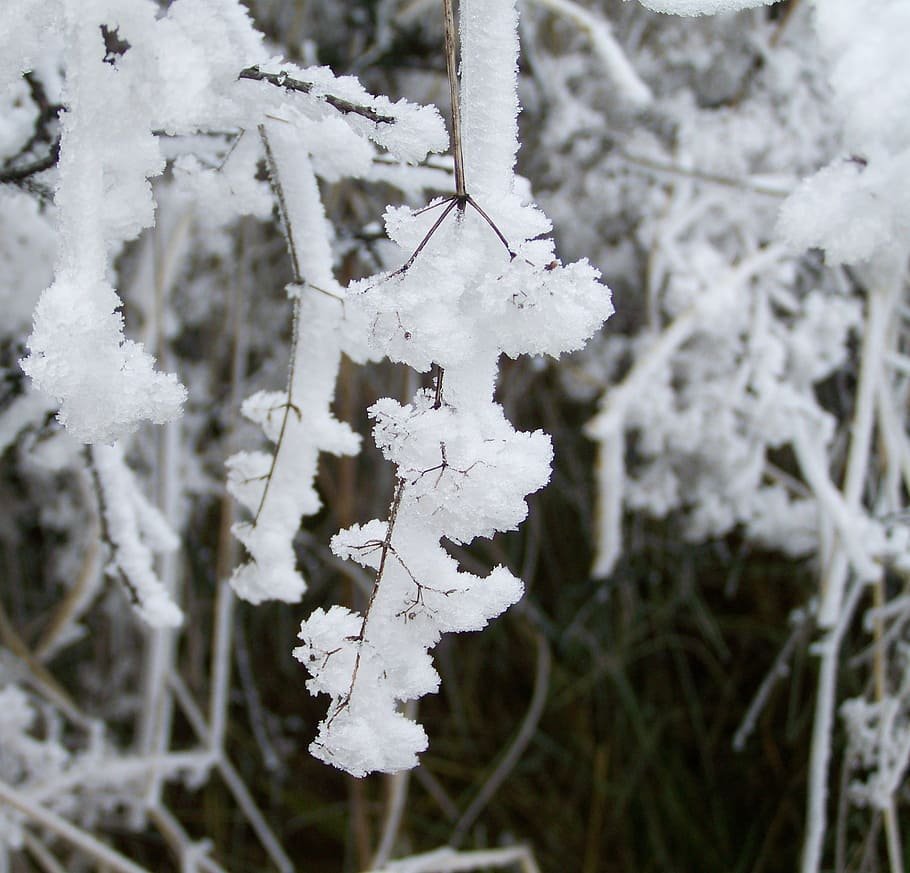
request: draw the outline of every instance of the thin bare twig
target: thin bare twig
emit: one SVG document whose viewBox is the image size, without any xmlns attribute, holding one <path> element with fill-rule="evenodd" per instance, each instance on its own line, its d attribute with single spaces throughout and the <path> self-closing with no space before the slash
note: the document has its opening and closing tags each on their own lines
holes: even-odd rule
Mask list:
<svg viewBox="0 0 910 873">
<path fill-rule="evenodd" d="M 313 83 L 303 81 L 295 78 L 284 72 L 272 73 L 261 70 L 258 66 L 250 66 L 239 73 L 238 78 L 265 82 L 289 91 L 294 91 L 307 94 L 312 94 L 314 87 Z M 369 107 L 356 104 L 331 94 L 318 93 L 313 96 L 331 106 L 343 114 L 355 114 L 363 117 L 377 124 L 381 123 L 392 124 L 396 119 L 391 116 L 384 115 Z"/>
<path fill-rule="evenodd" d="M 447 76 L 450 90 L 454 163 L 455 167 L 456 194 L 459 198 L 463 198 L 467 195 L 464 167 L 461 120 L 459 86 L 457 70 L 457 37 L 454 12 L 454 0 L 443 0 L 445 31 L 445 45 Z"/>
<path fill-rule="evenodd" d="M 364 612 L 359 633 L 355 639 L 357 643 L 357 649 L 350 684 L 346 694 L 327 721 L 327 726 L 331 724 L 334 720 L 350 703 L 354 690 L 361 660 L 361 653 L 365 639 L 372 608 L 379 591 L 385 568 L 388 555 L 392 549 L 391 541 L 404 491 L 404 482 L 400 479 L 396 486 L 389 512 L 389 518 L 384 539 L 378 546 L 381 551 L 380 560 L 368 602 Z"/>
</svg>

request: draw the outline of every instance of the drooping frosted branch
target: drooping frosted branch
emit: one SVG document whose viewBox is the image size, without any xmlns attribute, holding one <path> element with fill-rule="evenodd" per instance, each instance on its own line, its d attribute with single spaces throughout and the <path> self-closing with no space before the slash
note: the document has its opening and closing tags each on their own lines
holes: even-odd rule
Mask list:
<svg viewBox="0 0 910 873">
<path fill-rule="evenodd" d="M 497 567 L 485 578 L 461 571 L 442 546 L 443 539 L 461 543 L 517 527 L 527 515 L 526 495 L 542 487 L 549 477 L 552 448 L 545 433 L 517 433 L 492 398 L 500 354 L 554 354 L 580 347 L 612 311 L 609 294 L 586 261 L 564 267 L 555 257 L 553 241 L 535 238 L 550 228 L 545 216 L 515 195 L 513 169 L 517 147 L 517 14 L 514 0 L 461 3 L 462 84 L 461 95 L 466 192 L 438 200 L 421 210 L 389 209 L 385 220 L 390 238 L 402 248 L 402 267 L 353 284 L 346 301 L 370 325 L 369 340 L 374 352 L 425 371 L 436 364 L 436 390 L 420 392 L 410 404 L 383 399 L 371 408 L 376 443 L 395 467 L 397 484 L 387 521 L 374 520 L 342 531 L 331 541 L 334 552 L 375 571 L 373 589 L 362 617 L 341 607 L 317 611 L 301 625 L 301 646 L 294 652 L 312 674 L 307 687 L 332 699 L 311 750 L 314 755 L 357 776 L 376 770 L 391 772 L 415 765 L 427 742 L 425 731 L 398 712 L 399 704 L 436 690 L 439 680 L 428 651 L 443 633 L 480 629 L 520 597 L 523 583 L 504 567 Z"/>
<path fill-rule="evenodd" d="M 155 372 L 153 359 L 138 344 L 124 338 L 119 298 L 106 279 L 111 245 L 131 236 L 152 220 L 152 202 L 146 178 L 164 168 L 149 123 L 131 123 L 138 116 L 132 82 L 104 60 L 106 51 L 101 29 L 110 13 L 105 4 L 68 1 L 63 5 L 67 48 L 66 111 L 64 115 L 57 203 L 59 210 L 60 247 L 56 280 L 40 298 L 23 367 L 39 387 L 60 404 L 59 417 L 74 437 L 85 442 L 112 442 L 133 430 L 142 419 L 160 423 L 179 414 L 186 393 L 174 376 Z M 132 23 L 145 27 L 152 10 L 133 1 Z M 110 120 L 119 116 L 123 119 L 117 136 L 112 136 Z"/>
<path fill-rule="evenodd" d="M 133 475 L 127 466 L 119 446 L 100 446 L 91 449 L 92 471 L 96 481 L 103 534 L 111 551 L 109 571 L 121 581 L 137 613 L 149 624 L 155 627 L 174 627 L 182 623 L 182 613 L 154 571 L 153 554 L 174 551 L 180 542 L 160 513 L 141 493 Z"/>
<path fill-rule="evenodd" d="M 284 125 L 273 124 L 263 130 L 264 141 L 269 144 L 270 169 L 284 209 L 288 240 L 300 284 L 288 286 L 294 304 L 293 341 L 287 393 L 260 392 L 245 400 L 243 414 L 263 427 L 267 437 L 276 444 L 274 454 L 241 452 L 228 460 L 230 491 L 254 514 L 253 521 L 236 524 L 233 530 L 249 552 L 252 559 L 236 570 L 231 583 L 241 597 L 254 603 L 270 597 L 293 602 L 301 597 L 306 585 L 296 568 L 293 541 L 302 516 L 316 514 L 321 504 L 315 485 L 319 452 L 354 454 L 359 450 L 359 437 L 333 415 L 331 409 L 342 346 L 343 291 L 333 276 L 329 231 L 312 166 L 304 146 Z"/>
</svg>

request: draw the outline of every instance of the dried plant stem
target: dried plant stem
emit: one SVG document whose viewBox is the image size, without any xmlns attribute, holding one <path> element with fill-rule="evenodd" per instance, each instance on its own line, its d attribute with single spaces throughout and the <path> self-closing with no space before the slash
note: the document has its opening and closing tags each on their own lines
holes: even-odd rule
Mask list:
<svg viewBox="0 0 910 873">
<path fill-rule="evenodd" d="M 32 800 L 10 785 L 0 782 L 0 801 L 21 813 L 38 826 L 45 828 L 76 847 L 95 860 L 99 865 L 103 865 L 112 873 L 150 873 L 147 869 L 139 866 L 123 855 L 100 841 L 87 832 L 73 825 L 65 819 Z"/>
<path fill-rule="evenodd" d="M 37 838 L 28 831 L 23 831 L 23 841 L 28 852 L 42 870 L 46 873 L 66 873 L 65 869 L 52 853 L 47 848 L 42 841 Z"/>
<path fill-rule="evenodd" d="M 873 677 L 876 703 L 882 704 L 887 693 L 885 654 L 884 623 L 881 612 L 885 605 L 884 581 L 880 579 L 872 586 L 873 604 Z M 887 850 L 891 873 L 903 873 L 902 849 L 893 795 L 887 807 L 882 810 Z"/>
<path fill-rule="evenodd" d="M 859 581 L 854 581 L 843 602 L 838 622 L 817 645 L 820 655 L 820 665 L 810 758 L 809 784 L 807 806 L 807 826 L 801 865 L 801 873 L 819 873 L 824 835 L 826 830 L 827 778 L 836 701 L 837 676 L 841 644 L 852 620 L 865 584 Z"/>
<path fill-rule="evenodd" d="M 392 549 L 392 538 L 404 491 L 404 482 L 400 479 L 396 485 L 389 512 L 389 516 L 385 536 L 380 546 L 380 559 L 373 585 L 357 637 L 357 647 L 350 685 L 347 694 L 340 702 L 332 715 L 327 719 L 327 726 L 347 707 L 353 694 L 360 667 L 362 649 L 365 641 L 372 609 L 380 588 L 388 556 Z"/>
<path fill-rule="evenodd" d="M 294 873 L 294 865 L 276 837 L 236 769 L 227 757 L 223 749 L 218 748 L 211 751 L 213 762 L 239 807 L 256 834 L 263 847 L 281 873 Z M 177 702 L 200 741 L 207 748 L 211 748 L 211 734 L 202 713 L 182 679 L 176 673 L 170 677 L 170 685 Z"/>
<path fill-rule="evenodd" d="M 507 848 L 460 852 L 447 847 L 391 863 L 382 868 L 377 868 L 367 873 L 464 873 L 483 870 L 518 866 L 523 873 L 541 873 L 530 849 L 525 846 L 516 846 Z"/>
<path fill-rule="evenodd" d="M 314 88 L 312 84 L 293 77 L 284 72 L 274 73 L 263 71 L 256 65 L 242 70 L 239 74 L 237 79 L 246 79 L 265 82 L 288 91 L 310 94 Z M 319 94 L 317 98 L 344 114 L 356 114 L 376 123 L 394 123 L 395 118 L 384 115 L 369 107 L 362 106 L 331 94 Z"/>
<path fill-rule="evenodd" d="M 454 10 L 454 0 L 443 0 L 445 35 L 446 66 L 451 100 L 453 152 L 455 171 L 456 193 L 460 199 L 467 195 L 464 167 L 460 100 L 457 67 L 457 34 Z"/>
</svg>

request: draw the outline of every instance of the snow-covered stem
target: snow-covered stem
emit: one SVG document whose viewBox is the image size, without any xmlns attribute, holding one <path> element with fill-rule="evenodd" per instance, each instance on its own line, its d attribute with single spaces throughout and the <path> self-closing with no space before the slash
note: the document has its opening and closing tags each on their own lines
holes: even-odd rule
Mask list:
<svg viewBox="0 0 910 873">
<path fill-rule="evenodd" d="M 174 627 L 182 623 L 182 613 L 154 570 L 152 552 L 174 551 L 179 541 L 158 510 L 153 507 L 140 492 L 134 477 L 127 466 L 120 445 L 87 447 L 85 453 L 96 494 L 102 539 L 110 551 L 109 571 L 118 579 L 134 608 L 141 618 L 153 627 Z"/>
<path fill-rule="evenodd" d="M 873 666 L 874 698 L 879 705 L 883 706 L 888 692 L 884 624 L 881 615 L 885 608 L 885 588 L 883 579 L 879 579 L 872 585 L 873 607 L 867 615 L 871 618 L 873 637 Z M 891 873 L 903 873 L 903 858 L 897 814 L 895 794 L 898 786 L 894 785 L 886 806 L 882 811 L 887 851 Z"/>
<path fill-rule="evenodd" d="M 831 480 L 825 467 L 826 455 L 824 445 L 808 431 L 807 423 L 798 416 L 793 421 L 793 447 L 801 470 L 827 518 L 836 530 L 842 548 L 834 552 L 822 581 L 822 588 L 826 591 L 840 584 L 840 574 L 847 572 L 846 560 L 850 562 L 858 576 L 868 582 L 880 578 L 882 567 L 871 558 L 856 526 L 857 510 L 848 506 L 842 494 Z"/>
<path fill-rule="evenodd" d="M 775 686 L 789 674 L 789 662 L 795 650 L 808 639 L 814 624 L 806 615 L 800 615 L 795 622 L 792 630 L 754 696 L 733 737 L 732 746 L 735 751 L 742 751 L 768 701 Z"/>
<path fill-rule="evenodd" d="M 42 870 L 46 873 L 68 873 L 65 869 L 44 844 L 27 830 L 23 832 L 23 840 L 26 848 L 29 853 Z"/>
<path fill-rule="evenodd" d="M 143 698 L 138 736 L 139 749 L 142 754 L 162 755 L 170 748 L 174 706 L 167 679 L 176 669 L 178 635 L 170 628 L 151 628 L 146 643 Z M 158 435 L 159 509 L 163 518 L 177 520 L 180 512 L 182 474 L 181 425 L 179 420 L 167 423 Z M 159 563 L 161 585 L 174 603 L 179 601 L 179 569 L 178 556 L 172 551 L 161 556 Z M 145 804 L 150 807 L 160 806 L 164 780 L 157 774 L 153 774 L 146 789 Z M 159 351 L 163 351 L 163 341 L 159 330 Z M 164 320 L 163 311 L 157 320 L 160 325 Z M 162 310 L 166 303 L 161 299 Z"/>
<path fill-rule="evenodd" d="M 231 677 L 231 646 L 234 616 L 234 594 L 227 578 L 218 579 L 215 601 L 212 646 L 212 666 L 209 702 L 209 721 L 210 727 L 208 739 L 212 751 L 223 748 L 226 727 Z"/>
<path fill-rule="evenodd" d="M 231 680 L 232 646 L 235 612 L 235 595 L 229 579 L 237 558 L 237 542 L 231 531 L 236 519 L 236 504 L 226 489 L 220 500 L 220 511 L 217 554 L 215 567 L 216 583 L 211 650 L 211 663 L 208 708 L 208 740 L 211 750 L 223 749 L 227 722 Z M 231 375 L 230 392 L 231 408 L 228 441 L 232 452 L 236 450 L 236 432 L 239 416 L 242 385 L 245 377 L 248 351 L 247 306 L 246 289 L 239 280 L 231 283 L 230 296 Z"/>
<path fill-rule="evenodd" d="M 226 757 L 222 755 L 217 765 L 220 774 L 239 807 L 265 850 L 280 873 L 294 873 L 295 866 L 266 820 L 242 778 L 234 766 Z"/>
<path fill-rule="evenodd" d="M 387 522 L 375 520 L 343 530 L 331 541 L 334 552 L 376 570 L 376 581 L 362 617 L 340 607 L 316 611 L 301 627 L 302 644 L 294 653 L 311 672 L 310 690 L 331 695 L 328 714 L 310 751 L 357 776 L 375 770 L 390 772 L 413 766 L 427 742 L 423 729 L 401 716 L 398 705 L 435 690 L 440 680 L 427 653 L 443 632 L 478 630 L 520 597 L 522 583 L 502 566 L 483 578 L 461 571 L 440 543 L 444 539 L 460 543 L 516 527 L 528 513 L 524 497 L 547 481 L 552 449 L 544 433 L 517 434 L 493 398 L 500 354 L 546 353 L 553 355 L 580 347 L 613 310 L 607 293 L 586 261 L 564 267 L 556 258 L 552 241 L 540 238 L 550 225 L 535 208 L 524 204 L 515 191 L 514 163 L 517 151 L 517 12 L 514 0 L 479 3 L 466 0 L 460 6 L 461 85 L 460 96 L 466 194 L 439 199 L 420 210 L 389 210 L 386 220 L 389 235 L 409 256 L 400 268 L 349 287 L 345 303 L 370 325 L 370 343 L 376 352 L 437 375 L 435 390 L 419 392 L 409 405 L 383 398 L 372 407 L 375 441 L 396 467 L 397 482 Z M 494 500 L 485 484 L 496 481 L 498 492 Z"/>
<path fill-rule="evenodd" d="M 804 839 L 800 873 L 819 873 L 821 868 L 823 845 L 827 824 L 828 776 L 836 702 L 837 678 L 841 645 L 854 617 L 855 612 L 867 583 L 861 580 L 855 580 L 845 595 L 837 622 L 815 646 L 820 662 L 809 766 L 807 798 L 806 835 Z"/>
<path fill-rule="evenodd" d="M 225 869 L 208 856 L 211 848 L 210 841 L 194 842 L 185 831 L 177 818 L 164 805 L 149 809 L 149 816 L 170 846 L 177 858 L 180 865 L 180 873 L 228 873 Z"/>
<path fill-rule="evenodd" d="M 103 786 L 106 790 L 137 780 L 146 780 L 156 773 L 164 774 L 166 779 L 175 780 L 188 773 L 197 776 L 208 772 L 215 763 L 214 757 L 205 748 L 187 751 L 169 752 L 162 756 L 152 755 L 109 756 L 105 758 L 103 765 L 100 769 L 97 761 L 81 761 L 60 773 L 54 778 L 34 784 L 25 792 L 30 799 L 39 803 L 53 799 L 62 794 L 89 785 Z"/>
<path fill-rule="evenodd" d="M 238 74 L 238 78 L 264 82 L 289 91 L 294 91 L 310 95 L 315 90 L 312 82 L 302 81 L 286 71 L 272 72 L 264 71 L 256 65 L 244 69 Z M 318 98 L 343 114 L 353 114 L 358 115 L 376 124 L 384 123 L 391 124 L 395 122 L 395 117 L 378 112 L 373 106 L 356 104 L 344 98 L 331 93 L 321 92 Z"/>
<path fill-rule="evenodd" d="M 254 603 L 273 598 L 292 602 L 298 600 L 307 586 L 297 568 L 292 542 L 302 516 L 314 514 L 322 504 L 315 485 L 319 453 L 325 451 L 340 455 L 356 454 L 360 440 L 347 425 L 337 421 L 330 410 L 344 341 L 344 292 L 333 275 L 330 234 L 307 144 L 291 125 L 268 122 L 258 128 L 269 163 L 270 178 L 282 216 L 296 282 L 287 289 L 293 301 L 292 341 L 285 397 L 273 392 L 260 392 L 244 401 L 244 414 L 261 425 L 275 446 L 272 454 L 240 452 L 229 459 L 229 489 L 253 514 L 253 521 L 237 524 L 233 529 L 250 554 L 250 560 L 235 571 L 231 583 L 238 595 Z"/>
<path fill-rule="evenodd" d="M 855 411 L 843 488 L 843 498 L 848 511 L 854 511 L 859 507 L 867 479 L 873 431 L 875 426 L 875 397 L 883 378 L 883 363 L 887 350 L 892 313 L 901 289 L 902 277 L 900 272 L 888 277 L 883 289 L 877 280 L 868 294 L 868 310 L 864 328 Z M 832 562 L 832 570 L 826 577 L 819 610 L 818 621 L 821 628 L 831 627 L 837 618 L 846 580 L 847 570 L 843 557 L 832 555 L 827 559 Z"/>
</svg>

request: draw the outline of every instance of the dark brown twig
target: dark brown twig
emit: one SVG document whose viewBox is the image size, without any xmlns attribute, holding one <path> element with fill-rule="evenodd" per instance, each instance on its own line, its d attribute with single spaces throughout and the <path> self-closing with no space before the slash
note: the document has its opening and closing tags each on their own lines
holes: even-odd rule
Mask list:
<svg viewBox="0 0 910 873">
<path fill-rule="evenodd" d="M 32 176 L 50 169 L 55 166 L 59 158 L 60 138 L 52 135 L 51 127 L 63 107 L 50 101 L 42 82 L 32 73 L 26 73 L 24 78 L 29 87 L 30 95 L 38 110 L 33 133 L 15 156 L 6 160 L 0 172 L 0 184 L 21 184 Z M 50 147 L 47 154 L 22 163 L 22 159 L 33 151 L 41 143 L 49 143 Z"/>
<path fill-rule="evenodd" d="M 373 605 L 378 594 L 385 569 L 387 558 L 392 549 L 392 537 L 404 490 L 404 482 L 400 479 L 396 486 L 389 512 L 389 518 L 384 538 L 377 546 L 381 551 L 379 563 L 369 599 L 365 609 L 359 633 L 353 639 L 357 644 L 355 659 L 348 691 L 326 723 L 327 728 L 349 704 L 352 697 L 359 670 L 361 655 L 366 636 L 367 629 Z"/>
<path fill-rule="evenodd" d="M 261 70 L 258 66 L 250 66 L 239 73 L 238 78 L 265 82 L 285 90 L 308 94 L 312 94 L 314 87 L 313 83 L 303 81 L 290 76 L 284 72 L 272 73 Z M 313 96 L 331 106 L 343 114 L 356 114 L 378 124 L 382 123 L 391 124 L 397 120 L 393 117 L 381 114 L 371 107 L 359 105 L 331 94 L 318 93 Z"/>
</svg>

